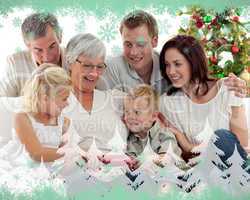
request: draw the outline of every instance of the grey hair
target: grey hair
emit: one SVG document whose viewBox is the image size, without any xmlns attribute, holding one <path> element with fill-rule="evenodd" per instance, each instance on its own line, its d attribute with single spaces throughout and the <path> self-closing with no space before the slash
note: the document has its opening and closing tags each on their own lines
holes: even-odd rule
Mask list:
<svg viewBox="0 0 250 200">
<path fill-rule="evenodd" d="M 104 44 L 100 39 L 93 35 L 89 33 L 85 33 L 87 34 L 78 34 L 72 38 L 70 40 L 67 45 L 66 50 L 66 64 L 65 68 L 69 73 L 70 64 L 74 63 L 79 56 L 82 55 L 86 56 L 91 58 L 102 57 L 105 59 L 106 53 L 106 49 Z"/>
<path fill-rule="evenodd" d="M 25 43 L 26 43 L 31 40 L 37 39 L 46 35 L 48 25 L 51 26 L 51 27 L 55 32 L 58 39 L 61 39 L 62 35 L 62 31 L 61 27 L 60 27 L 57 19 L 53 14 L 47 13 L 36 13 L 32 14 L 26 18 L 25 19 L 21 26 L 22 33 Z"/>
</svg>

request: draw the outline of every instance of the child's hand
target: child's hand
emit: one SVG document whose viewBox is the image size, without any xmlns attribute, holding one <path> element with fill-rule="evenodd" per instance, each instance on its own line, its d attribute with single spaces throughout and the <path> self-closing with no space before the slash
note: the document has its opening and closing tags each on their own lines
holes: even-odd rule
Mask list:
<svg viewBox="0 0 250 200">
<path fill-rule="evenodd" d="M 128 156 L 124 154 L 125 155 L 121 154 L 109 154 L 109 153 L 104 155 L 98 156 L 98 159 L 104 164 L 111 164 L 113 166 L 125 166 L 123 165 L 127 163 L 124 162 L 128 159 Z"/>
<path fill-rule="evenodd" d="M 153 159 L 154 164 L 156 164 L 158 166 L 162 168 L 165 167 L 164 160 L 165 154 L 161 154 L 157 156 L 157 157 Z"/>
<path fill-rule="evenodd" d="M 140 166 L 140 161 L 135 158 L 131 157 L 129 159 L 125 160 L 125 162 L 128 166 L 131 171 L 133 171 L 139 168 Z"/>
<path fill-rule="evenodd" d="M 105 164 L 110 164 L 111 162 L 111 160 L 105 157 L 104 153 L 103 155 L 97 156 L 97 157 L 99 160 L 100 161 L 104 164 L 107 165 Z"/>
</svg>

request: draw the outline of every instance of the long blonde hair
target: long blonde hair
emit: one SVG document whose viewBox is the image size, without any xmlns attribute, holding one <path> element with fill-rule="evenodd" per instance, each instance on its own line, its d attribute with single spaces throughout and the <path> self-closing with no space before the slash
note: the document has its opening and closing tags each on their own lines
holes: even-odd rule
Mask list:
<svg viewBox="0 0 250 200">
<path fill-rule="evenodd" d="M 22 93 L 24 97 L 24 108 L 25 112 L 39 113 L 39 106 L 40 102 L 41 94 L 44 94 L 50 97 L 55 97 L 59 91 L 63 90 L 61 89 L 71 90 L 71 80 L 66 71 L 60 67 L 54 64 L 44 63 L 35 70 L 32 75 L 27 81 L 22 91 Z"/>
</svg>

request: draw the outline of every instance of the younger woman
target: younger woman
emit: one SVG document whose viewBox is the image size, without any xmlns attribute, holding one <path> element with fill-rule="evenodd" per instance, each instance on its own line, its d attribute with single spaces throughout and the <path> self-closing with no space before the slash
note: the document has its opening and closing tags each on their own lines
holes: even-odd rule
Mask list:
<svg viewBox="0 0 250 200">
<path fill-rule="evenodd" d="M 226 154 L 220 158 L 225 162 L 231 156 L 236 145 L 239 153 L 245 160 L 247 155 L 243 148 L 248 146 L 248 137 L 245 110 L 242 98 L 237 98 L 225 85 L 223 80 L 216 80 L 209 78 L 208 73 L 207 59 L 202 47 L 196 39 L 190 36 L 178 35 L 165 43 L 160 54 L 160 67 L 162 75 L 167 81 L 170 86 L 167 92 L 161 97 L 161 110 L 168 120 L 184 134 L 177 131 L 176 138 L 184 152 L 190 152 L 194 146 L 198 145 L 197 135 L 204 129 L 207 122 L 219 139 L 214 143 L 218 147 Z"/>
</svg>

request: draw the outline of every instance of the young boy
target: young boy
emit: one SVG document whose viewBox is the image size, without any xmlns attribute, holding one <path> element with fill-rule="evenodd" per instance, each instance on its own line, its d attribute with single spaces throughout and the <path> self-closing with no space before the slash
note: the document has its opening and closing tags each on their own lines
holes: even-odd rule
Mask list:
<svg viewBox="0 0 250 200">
<path fill-rule="evenodd" d="M 130 169 L 134 170 L 139 167 L 139 163 L 136 159 L 144 150 L 148 142 L 155 153 L 160 156 L 153 162 L 159 166 L 163 166 L 162 160 L 167 151 L 171 142 L 173 152 L 179 156 L 181 155 L 181 151 L 177 144 L 176 140 L 174 135 L 161 125 L 158 120 L 158 111 L 159 97 L 157 93 L 148 85 L 140 85 L 132 90 L 126 95 L 124 102 L 124 121 L 126 125 L 129 130 L 127 141 L 127 145 L 126 154 L 129 155 L 134 162 L 127 163 Z"/>
</svg>

